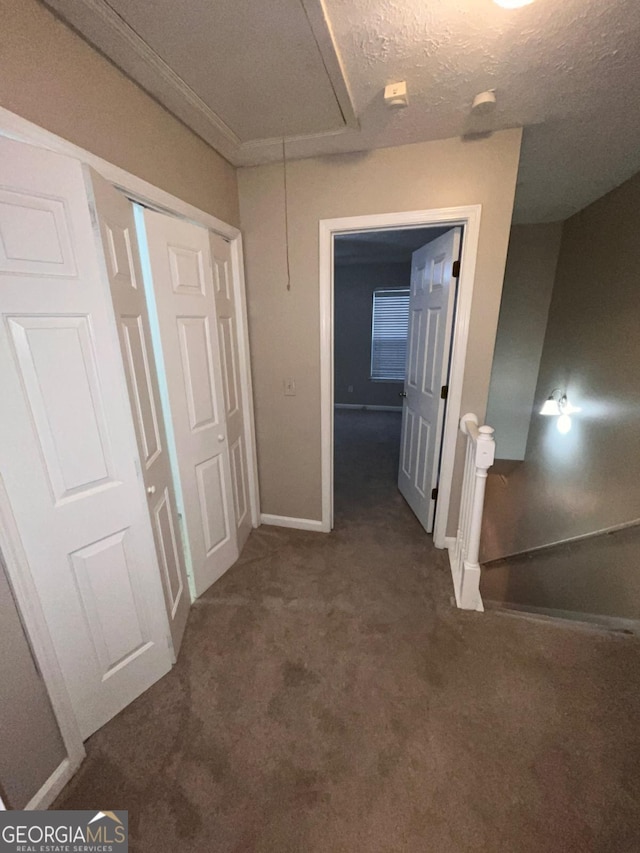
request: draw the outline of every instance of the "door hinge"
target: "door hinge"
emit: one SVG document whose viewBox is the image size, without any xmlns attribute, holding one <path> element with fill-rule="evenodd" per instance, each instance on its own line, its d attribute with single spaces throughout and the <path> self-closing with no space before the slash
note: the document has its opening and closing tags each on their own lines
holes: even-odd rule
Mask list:
<svg viewBox="0 0 640 853">
<path fill-rule="evenodd" d="M 441 393 L 440 395 L 441 399 L 446 400 L 448 397 L 448 390 L 449 390 L 447 385 L 445 385 L 441 387 Z"/>
<path fill-rule="evenodd" d="M 436 500 L 438 496 L 438 488 L 436 487 L 437 488 L 433 488 L 431 492 L 431 500 Z"/>
<path fill-rule="evenodd" d="M 460 260 L 456 260 L 453 262 L 452 271 L 452 277 L 457 278 L 459 277 L 460 273 Z"/>
</svg>

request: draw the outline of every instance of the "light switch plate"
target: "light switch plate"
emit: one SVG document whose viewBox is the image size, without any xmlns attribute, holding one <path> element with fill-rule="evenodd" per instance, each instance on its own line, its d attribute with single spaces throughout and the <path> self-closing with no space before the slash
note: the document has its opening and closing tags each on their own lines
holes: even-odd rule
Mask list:
<svg viewBox="0 0 640 853">
<path fill-rule="evenodd" d="M 284 390 L 284 396 L 296 396 L 296 390 L 295 379 L 291 378 L 286 378 L 283 380 Z"/>
</svg>

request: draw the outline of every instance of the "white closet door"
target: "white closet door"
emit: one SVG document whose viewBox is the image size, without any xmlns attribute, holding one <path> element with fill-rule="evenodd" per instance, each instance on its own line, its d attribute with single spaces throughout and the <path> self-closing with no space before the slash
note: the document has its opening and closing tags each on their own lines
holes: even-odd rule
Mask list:
<svg viewBox="0 0 640 853">
<path fill-rule="evenodd" d="M 252 529 L 251 515 L 249 501 L 248 462 L 245 435 L 245 422 L 246 414 L 243 410 L 239 368 L 240 364 L 238 325 L 238 307 L 235 302 L 231 266 L 231 256 L 229 243 L 218 235 L 210 233 L 210 240 L 214 289 L 219 336 L 225 411 L 230 457 L 235 519 L 239 550 L 243 547 Z"/>
<path fill-rule="evenodd" d="M 5 139 L 0 140 L 0 469 L 81 732 L 85 739 L 170 669 L 169 633 L 143 485 L 136 471 L 137 450 L 110 296 L 100 272 L 82 168 L 77 161 Z"/>
<path fill-rule="evenodd" d="M 400 491 L 427 532 L 432 532 L 434 521 L 445 403 L 441 396 L 441 389 L 447 382 L 455 293 L 455 280 L 453 274 L 453 262 L 458 259 L 460 248 L 461 228 L 454 228 L 413 253 L 412 260 L 406 370 L 398 483 Z"/>
<path fill-rule="evenodd" d="M 190 599 L 165 430 L 160 403 L 160 397 L 136 234 L 133 207 L 126 197 L 92 170 L 87 168 L 88 182 L 99 227 L 102 252 L 118 325 L 119 338 L 142 467 L 142 471 L 163 585 L 167 615 L 170 623 L 174 654 L 178 654 L 190 607 Z"/>
<path fill-rule="evenodd" d="M 149 265 L 155 296 L 184 507 L 184 512 L 196 595 L 200 595 L 236 561 L 238 552 L 221 366 L 208 230 L 158 212 L 144 210 L 144 220 Z"/>
</svg>

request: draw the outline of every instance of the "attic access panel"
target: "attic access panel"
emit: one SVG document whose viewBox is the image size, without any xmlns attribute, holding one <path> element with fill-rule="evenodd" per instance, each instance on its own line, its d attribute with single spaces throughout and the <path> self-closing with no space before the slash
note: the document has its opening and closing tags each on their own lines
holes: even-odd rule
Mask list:
<svg viewBox="0 0 640 853">
<path fill-rule="evenodd" d="M 331 132 L 345 127 L 345 120 L 327 69 L 340 67 L 324 19 L 320 0 L 214 0 L 99 0 L 45 0 L 53 8 L 135 80 L 202 135 L 199 122 L 217 123 L 236 145 L 254 140 Z M 324 58 L 317 44 L 321 40 Z"/>
</svg>

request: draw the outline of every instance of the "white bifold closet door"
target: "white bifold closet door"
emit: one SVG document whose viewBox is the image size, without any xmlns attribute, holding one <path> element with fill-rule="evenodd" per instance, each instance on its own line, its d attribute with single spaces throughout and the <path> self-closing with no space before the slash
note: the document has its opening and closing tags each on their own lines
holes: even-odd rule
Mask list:
<svg viewBox="0 0 640 853">
<path fill-rule="evenodd" d="M 143 480 L 137 470 L 138 453 L 112 303 L 98 257 L 82 168 L 78 161 L 0 138 L 0 459 L 0 472 L 82 735 L 85 739 L 170 669 L 169 630 Z"/>
<path fill-rule="evenodd" d="M 178 654 L 190 607 L 190 597 L 165 428 L 162 412 L 136 233 L 133 206 L 125 196 L 91 169 L 85 167 L 88 178 L 88 187 L 100 234 L 99 253 L 104 257 L 104 270 L 110 289 L 117 321 L 119 338 L 134 422 L 143 477 L 165 597 L 165 604 L 171 630 L 174 655 Z"/>
<path fill-rule="evenodd" d="M 243 547 L 252 529 L 248 477 L 248 460 L 245 436 L 246 414 L 243 410 L 239 350 L 239 308 L 235 297 L 231 254 L 229 243 L 218 235 L 210 233 L 211 256 L 222 374 L 226 423 L 230 457 L 235 519 L 239 550 Z"/>
<path fill-rule="evenodd" d="M 225 391 L 216 308 L 217 277 L 215 288 L 209 233 L 206 229 L 161 213 L 144 209 L 143 217 L 149 269 L 155 298 L 178 466 L 195 593 L 199 596 L 234 563 L 239 553 L 234 491 L 226 413 Z"/>
</svg>

